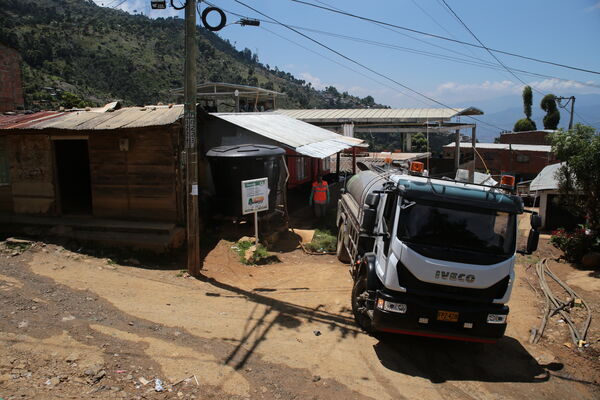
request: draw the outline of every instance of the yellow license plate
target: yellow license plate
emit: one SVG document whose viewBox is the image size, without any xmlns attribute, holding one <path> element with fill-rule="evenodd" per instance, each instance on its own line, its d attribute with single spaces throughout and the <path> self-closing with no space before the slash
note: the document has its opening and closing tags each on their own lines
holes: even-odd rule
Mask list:
<svg viewBox="0 0 600 400">
<path fill-rule="evenodd" d="M 458 322 L 459 317 L 459 313 L 458 312 L 444 311 L 438 311 L 437 314 L 437 320 L 443 321 L 454 322 Z"/>
</svg>

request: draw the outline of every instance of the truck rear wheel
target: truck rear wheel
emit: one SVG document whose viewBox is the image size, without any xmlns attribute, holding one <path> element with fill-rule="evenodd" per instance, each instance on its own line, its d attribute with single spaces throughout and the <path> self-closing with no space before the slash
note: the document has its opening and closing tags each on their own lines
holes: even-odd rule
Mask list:
<svg viewBox="0 0 600 400">
<path fill-rule="evenodd" d="M 373 333 L 372 321 L 368 313 L 368 306 L 367 301 L 368 297 L 367 286 L 367 275 L 363 272 L 355 280 L 352 292 L 352 309 L 356 323 L 366 332 L 369 333 Z"/>
<path fill-rule="evenodd" d="M 344 245 L 343 239 L 346 233 L 345 226 L 343 222 L 339 227 L 338 232 L 336 252 L 336 255 L 339 261 L 343 263 L 350 263 L 350 256 L 347 249 Z"/>
</svg>

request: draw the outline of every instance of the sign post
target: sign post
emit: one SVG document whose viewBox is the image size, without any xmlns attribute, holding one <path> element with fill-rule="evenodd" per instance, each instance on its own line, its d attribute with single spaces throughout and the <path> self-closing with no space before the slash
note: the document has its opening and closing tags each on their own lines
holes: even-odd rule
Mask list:
<svg viewBox="0 0 600 400">
<path fill-rule="evenodd" d="M 268 177 L 256 179 L 241 181 L 242 207 L 242 214 L 245 215 L 252 213 L 254 214 L 255 240 L 255 244 L 258 244 L 259 237 L 258 236 L 258 212 L 269 210 L 269 194 Z"/>
</svg>

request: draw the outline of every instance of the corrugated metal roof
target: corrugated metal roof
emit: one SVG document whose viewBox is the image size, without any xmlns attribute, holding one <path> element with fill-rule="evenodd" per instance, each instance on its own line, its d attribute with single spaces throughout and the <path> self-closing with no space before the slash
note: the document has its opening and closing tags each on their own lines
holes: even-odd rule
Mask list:
<svg viewBox="0 0 600 400">
<path fill-rule="evenodd" d="M 278 113 L 270 112 L 266 113 L 211 113 L 216 117 L 292 148 L 297 152 L 304 155 L 317 158 L 324 158 L 343 150 L 362 144 L 363 140 L 343 136 L 324 129 Z"/>
<path fill-rule="evenodd" d="M 307 109 L 297 110 L 281 109 L 277 110 L 278 113 L 307 122 L 344 122 L 367 123 L 388 123 L 443 120 L 448 120 L 454 117 L 462 115 L 482 115 L 482 111 L 473 107 L 467 108 L 459 108 L 455 109 L 443 108 L 386 109 Z"/>
<path fill-rule="evenodd" d="M 88 130 L 105 130 L 127 128 L 133 128 L 168 125 L 173 123 L 180 119 L 183 113 L 183 105 L 174 105 L 172 106 L 158 106 L 136 107 L 123 108 L 112 112 L 102 112 L 82 111 L 66 113 L 60 118 L 41 122 L 29 127 L 33 129 Z"/>
<path fill-rule="evenodd" d="M 29 114 L 4 115 L 0 115 L 0 130 L 16 129 L 20 129 L 27 128 L 39 122 L 44 120 L 58 117 L 64 113 L 53 111 L 43 111 L 40 112 Z"/>
<path fill-rule="evenodd" d="M 476 146 L 477 149 L 488 149 L 507 150 L 511 149 L 515 151 L 527 151 L 548 152 L 552 152 L 552 147 L 548 145 L 536 145 L 514 144 L 508 145 L 510 144 L 488 143 L 477 143 Z M 460 144 L 460 148 L 471 148 L 473 143 L 462 142 Z M 455 147 L 455 143 L 451 143 L 443 147 L 447 148 L 451 148 Z"/>
<path fill-rule="evenodd" d="M 554 190 L 558 189 L 558 182 L 556 178 L 556 174 L 560 167 L 566 163 L 556 163 L 558 164 L 547 165 L 531 182 L 529 188 L 530 191 L 548 190 Z"/>
</svg>

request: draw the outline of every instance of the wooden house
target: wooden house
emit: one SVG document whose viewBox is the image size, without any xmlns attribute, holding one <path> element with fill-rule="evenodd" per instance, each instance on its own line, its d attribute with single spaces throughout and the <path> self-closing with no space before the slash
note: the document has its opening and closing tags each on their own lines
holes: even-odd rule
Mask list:
<svg viewBox="0 0 600 400">
<path fill-rule="evenodd" d="M 184 235 L 182 224 L 185 219 L 182 194 L 179 155 L 181 144 L 181 117 L 184 109 L 181 105 L 121 108 L 115 103 L 113 107 L 96 110 L 68 112 L 45 112 L 27 115 L 0 116 L 0 222 L 3 226 L 58 229 L 67 236 L 121 245 L 162 250 L 181 245 Z"/>
</svg>

